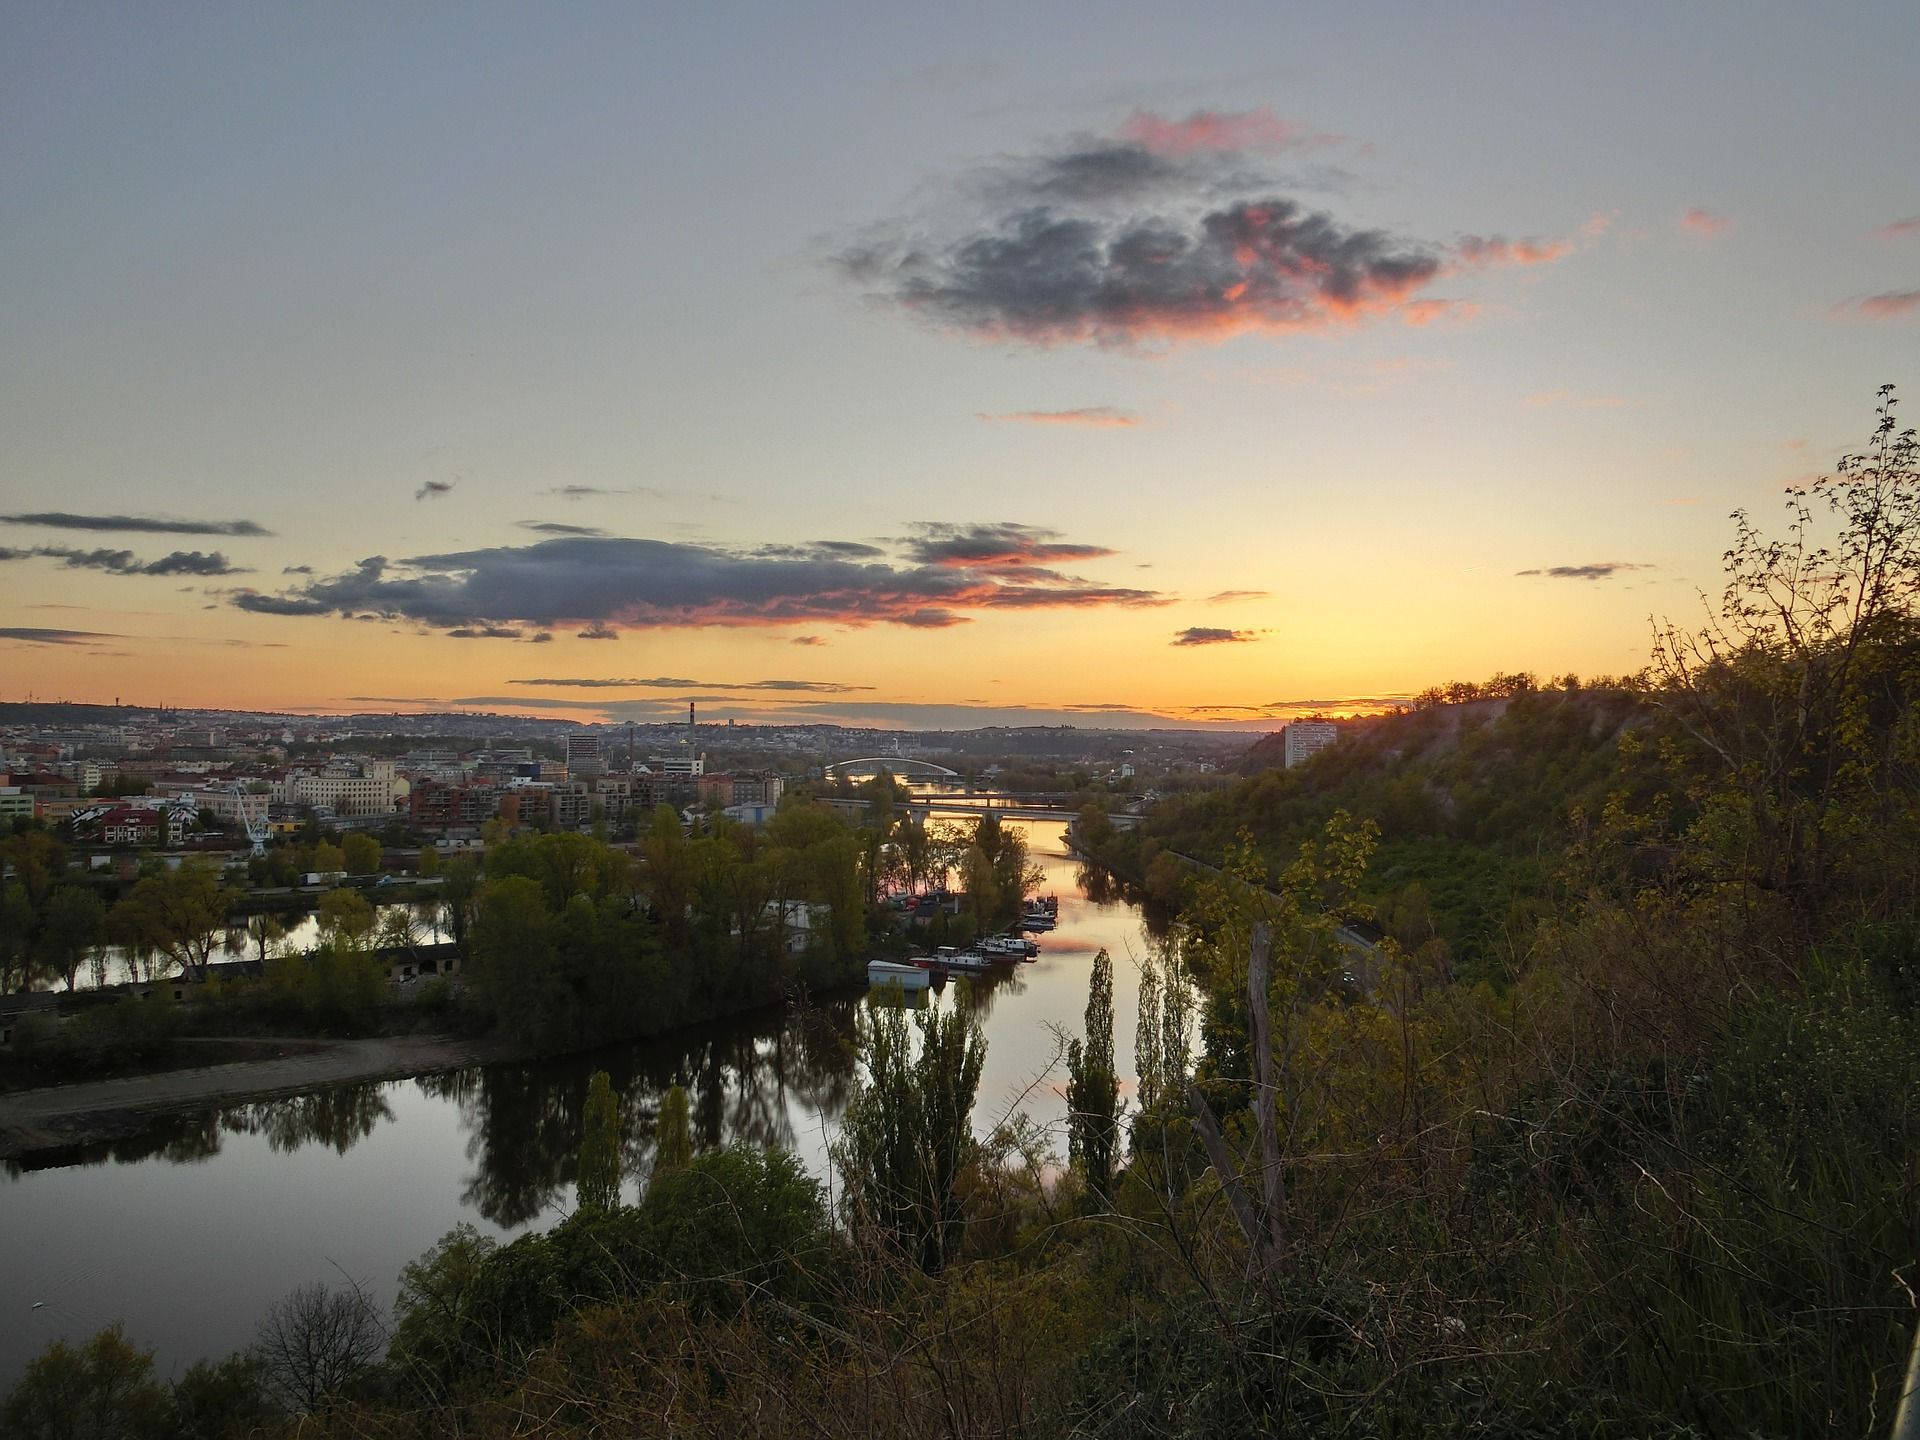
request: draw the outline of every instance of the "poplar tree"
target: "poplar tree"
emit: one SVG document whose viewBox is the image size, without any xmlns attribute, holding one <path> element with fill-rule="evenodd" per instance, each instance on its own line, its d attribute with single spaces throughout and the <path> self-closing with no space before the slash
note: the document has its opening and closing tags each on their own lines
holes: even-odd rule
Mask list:
<svg viewBox="0 0 1920 1440">
<path fill-rule="evenodd" d="M 655 1160 L 653 1173 L 655 1177 L 688 1166 L 693 1158 L 689 1099 L 684 1088 L 676 1084 L 668 1090 L 663 1098 L 657 1124 Z"/>
<path fill-rule="evenodd" d="M 618 1208 L 620 1202 L 621 1160 L 619 1107 L 606 1070 L 594 1072 L 590 1080 L 583 1116 L 583 1131 L 577 1170 L 578 1208 L 607 1211 Z"/>
<path fill-rule="evenodd" d="M 1118 1082 L 1114 1062 L 1113 1031 L 1113 970 L 1108 952 L 1103 947 L 1094 958 L 1085 1013 L 1085 1041 L 1070 1041 L 1068 1051 L 1069 1161 L 1084 1175 L 1090 1202 L 1101 1209 L 1110 1203 L 1118 1138 L 1117 1115 Z"/>
</svg>

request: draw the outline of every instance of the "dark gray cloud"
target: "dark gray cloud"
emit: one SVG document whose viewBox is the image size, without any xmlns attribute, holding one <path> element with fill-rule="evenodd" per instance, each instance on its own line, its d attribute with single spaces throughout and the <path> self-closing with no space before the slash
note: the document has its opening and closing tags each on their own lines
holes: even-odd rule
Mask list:
<svg viewBox="0 0 1920 1440">
<path fill-rule="evenodd" d="M 82 550 L 66 547 L 44 546 L 31 549 L 0 549 L 0 561 L 15 561 L 30 558 L 56 558 L 69 568 L 97 570 L 112 574 L 136 576 L 182 576 L 214 577 L 250 573 L 245 567 L 235 567 L 222 552 L 176 551 L 155 560 L 146 561 L 123 549 Z"/>
<path fill-rule="evenodd" d="M 207 521 L 121 515 L 89 515 L 66 512 L 39 512 L 0 515 L 0 523 L 85 531 L 211 536 L 264 537 L 272 533 L 251 520 Z"/>
<path fill-rule="evenodd" d="M 1279 196 L 1227 205 L 1190 217 L 1104 217 L 1033 206 L 935 249 L 901 241 L 844 251 L 840 264 L 849 277 L 935 324 L 987 337 L 1047 344 L 1080 341 L 1114 344 L 1221 338 L 1250 330 L 1283 331 L 1314 329 L 1399 307 L 1440 275 L 1443 263 L 1435 251 L 1377 230 L 1351 227 Z"/>
<path fill-rule="evenodd" d="M 825 694 L 842 694 L 874 690 L 874 686 L 790 679 L 767 679 L 748 682 L 719 682 L 679 677 L 566 677 L 513 679 L 506 682 L 516 686 L 595 689 L 639 689 L 786 692 Z"/>
<path fill-rule="evenodd" d="M 284 615 L 373 613 L 447 629 L 521 624 L 541 628 L 583 623 L 586 638 L 611 638 L 619 629 L 676 626 L 762 626 L 819 622 L 939 628 L 964 623 L 970 614 L 1001 609 L 1144 607 L 1168 603 L 1157 591 L 1101 585 L 1061 575 L 1037 563 L 1051 559 L 1092 559 L 1111 553 L 1102 547 L 1062 542 L 1052 531 L 1012 524 L 976 526 L 928 525 L 902 544 L 905 560 L 850 559 L 814 546 L 792 555 L 647 539 L 562 537 L 526 544 L 391 560 L 372 556 L 348 572 L 311 581 L 278 596 L 240 590 L 230 601 L 241 610 Z"/>
<path fill-rule="evenodd" d="M 825 638 L 818 635 L 800 635 L 792 638 L 789 643 L 798 646 L 816 647 L 825 645 L 829 643 Z"/>
<path fill-rule="evenodd" d="M 314 566 L 304 564 L 284 567 L 281 574 L 286 575 L 312 575 L 314 571 Z"/>
<path fill-rule="evenodd" d="M 518 521 L 517 525 L 521 528 L 538 533 L 556 536 L 580 536 L 595 537 L 607 535 L 606 531 L 598 527 L 575 525 L 557 522 Z"/>
<path fill-rule="evenodd" d="M 0 627 L 0 639 L 10 640 L 39 645 L 88 646 L 96 641 L 126 639 L 123 635 L 109 633 L 50 628 L 22 627 Z"/>
<path fill-rule="evenodd" d="M 1189 627 L 1177 633 L 1171 644 L 1182 647 L 1201 646 L 1226 643 L 1246 643 L 1258 639 L 1261 632 L 1213 627 Z"/>
<path fill-rule="evenodd" d="M 1523 570 L 1515 574 L 1520 577 L 1536 577 L 1595 581 L 1608 579 L 1623 573 L 1654 568 L 1647 564 L 1624 562 L 1595 562 L 1579 565 L 1561 565 Z"/>
<path fill-rule="evenodd" d="M 964 525 L 928 522 L 915 527 L 916 533 L 903 542 L 906 556 L 918 564 L 996 570 L 1020 569 L 1064 561 L 1081 561 L 1108 557 L 1115 552 L 1103 547 L 1063 542 L 1057 531 L 1010 522 Z"/>
<path fill-rule="evenodd" d="M 458 481 L 445 482 L 433 480 L 428 480 L 417 489 L 414 496 L 416 501 L 441 498 L 451 493 Z"/>
<path fill-rule="evenodd" d="M 618 631 L 600 620 L 595 620 L 584 629 L 576 633 L 578 638 L 589 640 L 618 640 Z"/>
<path fill-rule="evenodd" d="M 1454 244 L 1430 242 L 1352 223 L 1293 198 L 1301 189 L 1325 188 L 1325 176 L 1309 179 L 1279 171 L 1259 153 L 1338 137 L 1307 136 L 1271 118 L 1200 113 L 1186 122 L 1139 116 L 1119 139 L 1081 138 L 1039 155 L 986 162 L 952 186 L 945 213 L 884 222 L 831 257 L 837 271 L 876 298 L 940 326 L 984 338 L 1041 344 L 1084 342 L 1121 346 L 1221 339 L 1239 333 L 1313 330 L 1386 314 L 1420 324 L 1452 306 L 1419 294 L 1451 271 L 1556 260 L 1571 250 L 1563 242 L 1470 236 Z"/>
<path fill-rule="evenodd" d="M 456 627 L 445 632 L 450 638 L 473 639 L 519 639 L 523 635 L 519 629 L 507 626 L 481 626 L 479 627 Z"/>
</svg>

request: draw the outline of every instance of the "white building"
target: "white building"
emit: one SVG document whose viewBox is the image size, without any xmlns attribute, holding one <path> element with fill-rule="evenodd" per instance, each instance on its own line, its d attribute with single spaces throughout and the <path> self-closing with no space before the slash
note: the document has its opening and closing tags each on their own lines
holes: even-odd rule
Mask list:
<svg viewBox="0 0 1920 1440">
<path fill-rule="evenodd" d="M 1335 723 L 1322 721 L 1293 722 L 1284 728 L 1284 763 L 1286 768 L 1291 769 L 1333 744 L 1339 737 L 1339 727 Z"/>
<path fill-rule="evenodd" d="M 0 820 L 31 819 L 35 813 L 35 795 L 18 787 L 0 787 Z"/>
<path fill-rule="evenodd" d="M 353 757 L 331 761 L 321 771 L 291 770 L 282 783 L 282 800 L 290 805 L 328 810 L 342 816 L 386 814 L 395 806 L 395 766 L 392 760 Z"/>
</svg>

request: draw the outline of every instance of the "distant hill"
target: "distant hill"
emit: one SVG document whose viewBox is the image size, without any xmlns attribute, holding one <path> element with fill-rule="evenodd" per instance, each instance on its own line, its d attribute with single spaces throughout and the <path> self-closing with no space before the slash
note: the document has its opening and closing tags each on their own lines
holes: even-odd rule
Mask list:
<svg viewBox="0 0 1920 1440">
<path fill-rule="evenodd" d="M 1283 769 L 1283 737 L 1271 734 L 1250 748 L 1240 765 L 1246 778 L 1219 790 L 1172 797 L 1149 816 L 1131 853 L 1117 856 L 1116 868 L 1140 878 L 1161 849 L 1213 862 L 1244 832 L 1277 870 L 1339 809 L 1377 822 L 1381 840 L 1370 875 L 1369 896 L 1390 923 L 1398 917 L 1411 940 L 1438 932 L 1467 971 L 1500 969 L 1545 902 L 1576 811 L 1595 817 L 1612 794 L 1624 792 L 1642 805 L 1665 784 L 1649 749 L 1623 755 L 1620 738 L 1654 720 L 1644 695 L 1623 689 L 1553 689 L 1379 717 L 1353 723 L 1337 744 L 1292 771 Z"/>
</svg>

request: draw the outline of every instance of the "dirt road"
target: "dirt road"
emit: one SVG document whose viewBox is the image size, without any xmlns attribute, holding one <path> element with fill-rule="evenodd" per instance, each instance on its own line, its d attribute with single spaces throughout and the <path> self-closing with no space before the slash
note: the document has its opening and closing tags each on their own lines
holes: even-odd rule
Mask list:
<svg viewBox="0 0 1920 1440">
<path fill-rule="evenodd" d="M 150 1115 L 246 1100 L 259 1100 L 339 1084 L 404 1077 L 453 1069 L 501 1058 L 502 1048 L 490 1042 L 429 1036 L 408 1036 L 334 1042 L 316 1046 L 304 1053 L 45 1088 L 0 1095 L 0 1160 L 134 1134 Z"/>
</svg>

